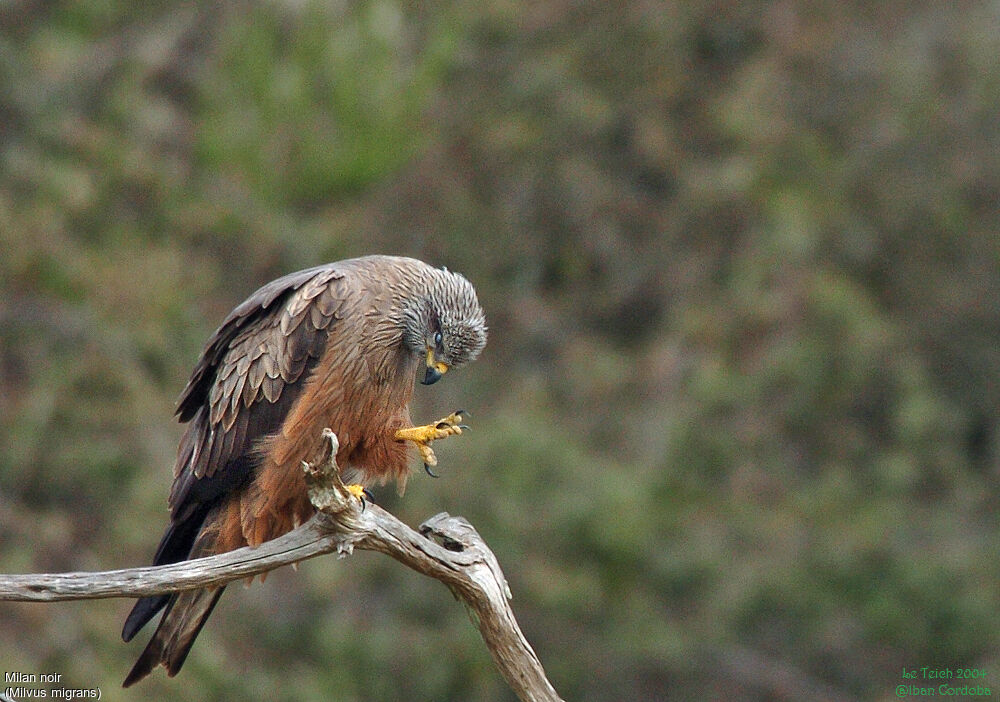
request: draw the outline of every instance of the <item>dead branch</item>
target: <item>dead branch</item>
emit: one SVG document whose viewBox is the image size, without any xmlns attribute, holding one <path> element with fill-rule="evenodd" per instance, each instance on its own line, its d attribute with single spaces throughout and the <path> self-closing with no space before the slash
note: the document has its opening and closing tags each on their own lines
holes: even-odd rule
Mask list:
<svg viewBox="0 0 1000 702">
<path fill-rule="evenodd" d="M 132 598 L 220 585 L 331 552 L 346 556 L 356 549 L 381 552 L 419 572 L 443 582 L 462 601 L 481 634 L 500 672 L 519 698 L 526 702 L 562 702 L 545 675 L 542 665 L 522 633 L 509 604 L 510 591 L 495 556 L 469 522 L 442 512 L 423 523 L 419 534 L 376 505 L 363 506 L 343 485 L 335 459 L 339 443 L 330 429 L 323 431 L 331 449 L 329 457 L 315 465 L 305 465 L 310 498 L 317 510 L 316 516 L 290 533 L 254 548 L 248 547 L 217 555 L 168 565 L 99 572 L 14 575 L 0 574 L 0 601 L 50 601 L 120 597 Z"/>
</svg>

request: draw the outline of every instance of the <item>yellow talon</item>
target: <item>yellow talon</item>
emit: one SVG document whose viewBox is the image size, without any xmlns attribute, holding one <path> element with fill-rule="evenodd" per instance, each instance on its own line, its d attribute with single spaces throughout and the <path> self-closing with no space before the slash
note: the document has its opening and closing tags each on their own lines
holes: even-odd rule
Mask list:
<svg viewBox="0 0 1000 702">
<path fill-rule="evenodd" d="M 437 461 L 436 456 L 428 443 L 417 443 L 416 445 L 425 466 L 437 466 Z"/>
<path fill-rule="evenodd" d="M 351 484 L 345 486 L 346 491 L 361 502 L 362 510 L 364 510 L 368 501 L 374 501 L 369 491 L 363 486 L 359 484 Z"/>
<path fill-rule="evenodd" d="M 396 440 L 406 440 L 414 442 L 429 474 L 433 475 L 427 466 L 437 466 L 437 459 L 430 445 L 433 441 L 455 435 L 461 435 L 465 425 L 460 423 L 464 420 L 460 410 L 432 424 L 410 427 L 397 430 L 395 436 Z"/>
</svg>

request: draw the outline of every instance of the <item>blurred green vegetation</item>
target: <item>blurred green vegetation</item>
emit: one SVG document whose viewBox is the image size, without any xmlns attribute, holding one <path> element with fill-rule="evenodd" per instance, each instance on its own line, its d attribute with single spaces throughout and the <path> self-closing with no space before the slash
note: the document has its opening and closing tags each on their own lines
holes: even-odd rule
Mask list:
<svg viewBox="0 0 1000 702">
<path fill-rule="evenodd" d="M 0 14 L 0 571 L 101 570 L 146 564 L 161 534 L 178 428 L 171 410 L 203 343 L 227 311 L 262 283 L 292 270 L 367 252 L 405 253 L 461 271 L 476 284 L 490 320 L 491 340 L 480 362 L 417 396 L 414 416 L 428 418 L 462 405 L 474 412 L 474 431 L 440 447 L 442 479 L 411 481 L 405 500 L 386 487 L 377 499 L 413 525 L 441 509 L 469 517 L 493 547 L 511 582 L 516 613 L 557 688 L 567 700 L 770 699 L 891 699 L 904 667 L 985 667 L 991 688 L 1000 688 L 1000 405 L 1000 120 L 996 3 L 718 2 L 659 3 L 361 2 L 12 2 Z M 142 646 L 118 640 L 128 601 L 0 606 L 0 671 L 58 672 L 74 687 L 100 686 L 106 699 L 511 700 L 476 632 L 446 589 L 371 553 L 320 559 L 227 594 L 176 680 L 157 674 L 132 692 L 118 686 Z"/>
</svg>

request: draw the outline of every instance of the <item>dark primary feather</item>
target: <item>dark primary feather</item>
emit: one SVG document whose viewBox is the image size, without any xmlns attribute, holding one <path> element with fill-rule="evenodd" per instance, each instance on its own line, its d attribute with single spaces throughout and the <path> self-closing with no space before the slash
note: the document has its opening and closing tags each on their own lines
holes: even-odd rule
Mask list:
<svg viewBox="0 0 1000 702">
<path fill-rule="evenodd" d="M 336 282 L 342 277 L 333 263 L 289 275 L 266 284 L 231 312 L 208 342 L 178 403 L 177 416 L 189 424 L 181 440 L 170 499 L 171 521 L 154 557 L 154 566 L 187 559 L 205 517 L 220 498 L 246 485 L 252 478 L 257 457 L 254 452 L 256 442 L 278 430 L 302 388 L 303 382 L 323 352 L 329 327 L 343 298 Z M 176 596 L 159 596 L 140 599 L 126 620 L 122 636 L 128 642 L 154 615 Z"/>
<path fill-rule="evenodd" d="M 264 286 L 232 312 L 210 340 L 180 400 L 177 413 L 183 421 L 192 420 L 181 442 L 170 504 L 175 514 L 185 508 L 192 487 L 219 472 L 227 472 L 231 465 L 250 452 L 255 441 L 277 430 L 301 387 L 298 383 L 322 354 L 329 326 L 343 297 L 336 283 L 342 277 L 334 266 L 325 266 L 286 276 Z M 315 318 L 310 312 L 315 309 L 321 311 Z"/>
</svg>

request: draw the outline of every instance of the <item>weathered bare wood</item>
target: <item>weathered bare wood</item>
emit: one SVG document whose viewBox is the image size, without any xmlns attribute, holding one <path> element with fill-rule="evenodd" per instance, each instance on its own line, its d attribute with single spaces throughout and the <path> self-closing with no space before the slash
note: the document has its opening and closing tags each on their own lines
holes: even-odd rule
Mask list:
<svg viewBox="0 0 1000 702">
<path fill-rule="evenodd" d="M 99 572 L 15 575 L 0 574 L 0 600 L 45 602 L 65 600 L 147 596 L 223 584 L 334 551 L 343 557 L 358 549 L 382 552 L 415 570 L 445 583 L 465 605 L 502 675 L 520 699 L 526 702 L 562 702 L 545 675 L 542 665 L 522 633 L 509 604 L 510 591 L 496 557 L 469 522 L 442 512 L 423 523 L 419 534 L 376 505 L 363 506 L 343 485 L 334 459 L 338 445 L 336 437 L 328 428 L 324 433 L 331 446 L 329 457 L 319 465 L 305 467 L 311 500 L 318 510 L 314 517 L 290 533 L 254 548 L 242 548 L 231 552 L 170 565 Z"/>
</svg>

